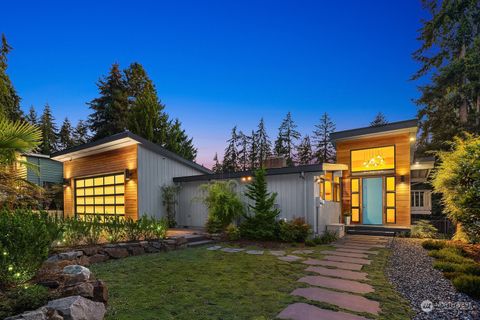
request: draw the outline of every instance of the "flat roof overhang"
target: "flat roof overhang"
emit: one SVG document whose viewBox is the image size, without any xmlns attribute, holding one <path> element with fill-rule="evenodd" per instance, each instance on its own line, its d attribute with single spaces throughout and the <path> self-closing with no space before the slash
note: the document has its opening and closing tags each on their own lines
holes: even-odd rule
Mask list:
<svg viewBox="0 0 480 320">
<path fill-rule="evenodd" d="M 411 182 L 416 183 L 421 183 L 426 182 L 427 179 L 432 169 L 434 168 L 435 160 L 432 156 L 428 158 L 421 158 L 417 159 L 411 164 L 410 168 L 411 178 Z"/>
<path fill-rule="evenodd" d="M 417 119 L 412 119 L 403 121 L 388 123 L 384 125 L 359 128 L 335 132 L 330 135 L 331 139 L 335 142 L 359 139 L 380 136 L 385 136 L 398 134 L 403 133 L 410 133 L 411 136 L 415 137 L 418 129 L 418 123 Z"/>
</svg>

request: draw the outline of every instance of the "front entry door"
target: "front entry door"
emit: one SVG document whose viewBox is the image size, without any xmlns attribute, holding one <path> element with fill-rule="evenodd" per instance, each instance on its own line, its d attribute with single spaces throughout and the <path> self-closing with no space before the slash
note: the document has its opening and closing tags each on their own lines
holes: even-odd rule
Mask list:
<svg viewBox="0 0 480 320">
<path fill-rule="evenodd" d="M 382 178 L 364 178 L 362 182 L 363 186 L 362 195 L 363 220 L 363 224 L 381 225 L 383 223 L 382 216 L 382 211 L 383 205 L 382 201 L 383 195 Z"/>
</svg>

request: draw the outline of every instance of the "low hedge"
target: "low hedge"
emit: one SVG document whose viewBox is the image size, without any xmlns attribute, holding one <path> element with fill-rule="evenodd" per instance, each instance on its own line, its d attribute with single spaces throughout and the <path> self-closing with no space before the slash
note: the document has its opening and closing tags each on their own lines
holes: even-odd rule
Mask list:
<svg viewBox="0 0 480 320">
<path fill-rule="evenodd" d="M 453 279 L 453 284 L 456 289 L 461 292 L 465 293 L 474 298 L 480 298 L 480 276 L 470 275 L 461 275 Z"/>
<path fill-rule="evenodd" d="M 445 241 L 437 240 L 427 240 L 422 242 L 422 246 L 427 250 L 438 250 L 444 248 L 446 245 Z"/>
</svg>

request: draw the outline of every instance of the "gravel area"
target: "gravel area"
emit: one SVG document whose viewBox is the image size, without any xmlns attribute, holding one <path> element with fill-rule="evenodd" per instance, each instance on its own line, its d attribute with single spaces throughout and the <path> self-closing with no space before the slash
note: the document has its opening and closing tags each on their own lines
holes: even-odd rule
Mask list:
<svg viewBox="0 0 480 320">
<path fill-rule="evenodd" d="M 387 270 L 387 275 L 390 280 L 398 291 L 409 301 L 416 314 L 413 319 L 425 320 L 428 319 L 436 320 L 441 319 L 480 319 L 480 301 L 475 300 L 464 294 L 457 292 L 448 279 L 444 278 L 442 272 L 434 269 L 432 265 L 433 259 L 429 257 L 426 250 L 421 247 L 421 241 L 413 239 L 401 238 L 395 238 L 391 245 L 392 253 Z M 422 311 L 422 307 L 426 310 L 432 307 L 434 308 L 429 312 Z M 431 305 L 424 301 L 429 299 Z"/>
</svg>

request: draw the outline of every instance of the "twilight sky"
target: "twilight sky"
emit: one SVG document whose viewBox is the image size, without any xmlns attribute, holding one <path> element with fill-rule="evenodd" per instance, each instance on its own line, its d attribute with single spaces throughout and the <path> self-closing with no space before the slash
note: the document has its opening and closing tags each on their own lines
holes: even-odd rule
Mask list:
<svg viewBox="0 0 480 320">
<path fill-rule="evenodd" d="M 106 74 L 111 64 L 118 61 L 123 69 L 133 61 L 141 62 L 153 80 L 169 115 L 180 119 L 199 151 L 197 162 L 209 166 L 216 151 L 221 156 L 231 129 L 235 125 L 249 133 L 263 116 L 271 138 L 275 138 L 278 126 L 287 112 L 291 111 L 302 133 L 310 133 L 324 111 L 329 113 L 340 130 L 368 125 L 378 111 L 383 111 L 391 122 L 415 117 L 416 107 L 412 101 L 417 95 L 417 83 L 408 80 L 418 67 L 410 55 L 420 45 L 416 40 L 421 18 L 425 16 L 419 0 L 391 1 L 378 0 L 360 1 L 181 1 L 33 1 L 9 1 L 3 4 L 0 22 L 0 33 L 5 33 L 14 50 L 10 55 L 8 72 L 22 100 L 22 108 L 26 111 L 33 104 L 39 112 L 48 101 L 59 125 L 67 115 L 73 122 L 86 118 L 90 111 L 85 103 L 97 96 L 96 83 L 100 76 Z"/>
</svg>

